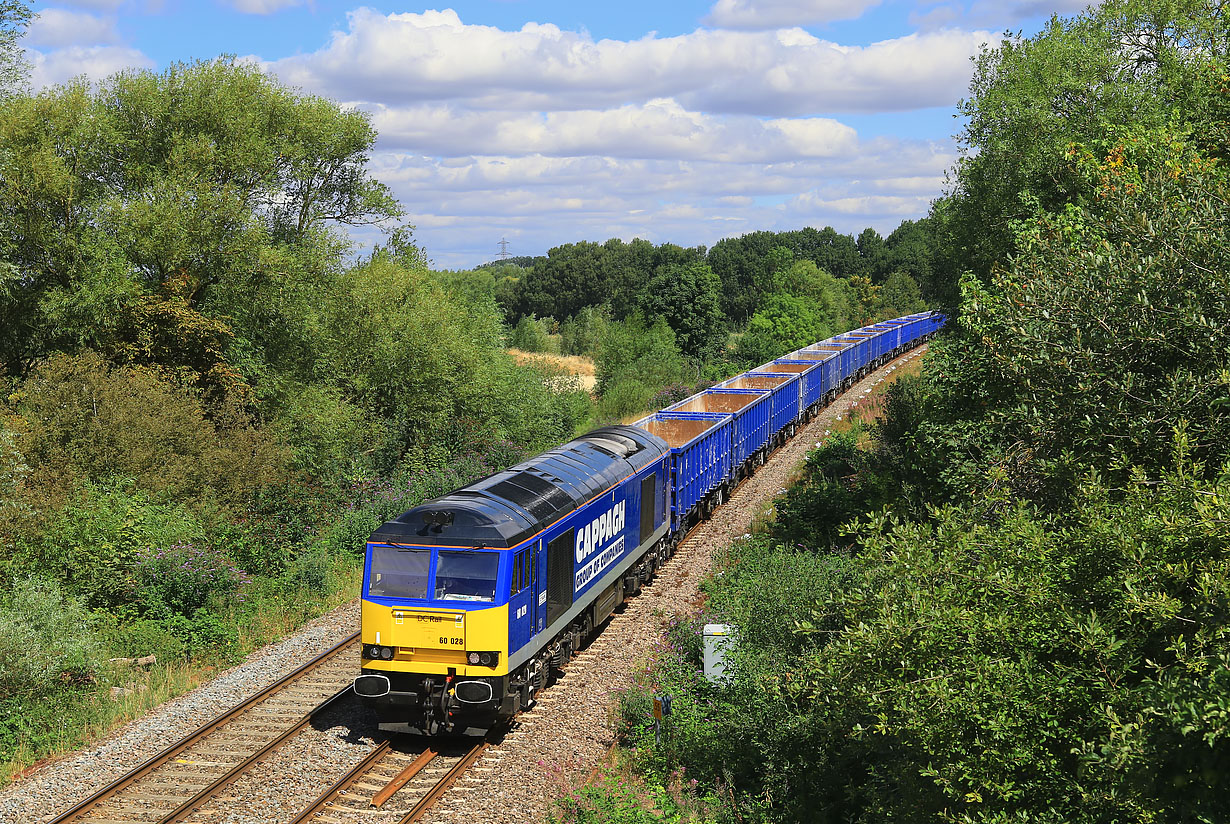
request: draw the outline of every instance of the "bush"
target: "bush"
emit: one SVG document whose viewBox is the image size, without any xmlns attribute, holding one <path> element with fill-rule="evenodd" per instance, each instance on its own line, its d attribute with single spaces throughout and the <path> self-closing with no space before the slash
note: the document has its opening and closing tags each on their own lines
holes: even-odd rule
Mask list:
<svg viewBox="0 0 1230 824">
<path fill-rule="evenodd" d="M 550 335 L 549 327 L 553 323 L 550 318 L 538 319 L 532 316 L 525 316 L 520 319 L 511 333 L 509 343 L 510 347 L 528 352 L 543 353 L 553 353 L 558 351 L 558 347 Z"/>
<path fill-rule="evenodd" d="M 659 389 L 649 400 L 648 408 L 654 410 L 660 410 L 676 403 L 693 394 L 693 390 L 685 383 L 673 383 Z"/>
<path fill-rule="evenodd" d="M 643 413 L 649 409 L 649 399 L 652 390 L 642 382 L 631 378 L 622 378 L 608 385 L 597 405 L 596 412 L 599 424 L 622 423 L 627 419 Z"/>
<path fill-rule="evenodd" d="M 156 617 L 191 617 L 215 598 L 234 594 L 250 580 L 247 574 L 233 565 L 227 558 L 215 549 L 191 544 L 177 544 L 164 548 L 146 548 L 138 553 L 134 569 L 134 601 L 145 614 Z"/>
<path fill-rule="evenodd" d="M 238 637 L 237 628 L 209 610 L 203 608 L 197 610 L 190 618 L 182 615 L 174 615 L 165 621 L 170 633 L 183 640 L 191 653 L 198 654 L 209 651 L 233 646 Z"/>
<path fill-rule="evenodd" d="M 67 687 L 89 683 L 97 678 L 103 667 L 103 648 L 95 632 L 91 617 L 80 600 L 64 595 L 56 582 L 26 578 L 14 582 L 13 589 L 0 603 L 0 694 L 8 698 L 40 698 Z"/>
<path fill-rule="evenodd" d="M 682 381 L 685 367 L 674 333 L 664 319 L 658 318 L 651 323 L 642 316 L 636 315 L 623 322 L 604 323 L 595 356 L 598 392 L 605 399 L 611 386 L 624 381 L 640 383 L 649 389 L 643 400 L 647 400 L 654 388 Z"/>
<path fill-rule="evenodd" d="M 107 483 L 118 477 L 132 479 L 138 491 L 197 505 L 245 506 L 258 489 L 283 479 L 287 455 L 239 409 L 227 405 L 209 409 L 195 394 L 168 384 L 146 369 L 113 366 L 95 353 L 87 351 L 74 357 L 57 354 L 40 363 L 12 397 L 20 449 L 31 469 L 25 487 L 43 505 L 60 502 L 84 481 Z"/>
<path fill-rule="evenodd" d="M 597 307 L 587 306 L 563 323 L 560 328 L 560 352 L 565 355 L 593 356 L 597 348 L 603 327 L 612 318 L 609 304 Z"/>
<path fill-rule="evenodd" d="M 832 322 L 824 313 L 822 305 L 812 299 L 784 293 L 775 293 L 766 297 L 761 306 L 749 322 L 746 330 L 738 342 L 735 356 L 748 365 L 760 365 L 796 349 L 812 344 L 833 334 Z"/>
<path fill-rule="evenodd" d="M 300 591 L 318 595 L 327 593 L 336 560 L 326 546 L 316 546 L 298 555 L 291 563 L 283 575 L 284 582 L 290 591 Z"/>
<path fill-rule="evenodd" d="M 878 471 L 880 467 L 875 454 L 858 446 L 865 430 L 857 427 L 832 435 L 818 447 L 808 452 L 800 480 L 775 502 L 776 518 L 771 527 L 772 534 L 780 540 L 800 546 L 827 550 L 850 544 L 850 533 L 846 526 L 850 521 L 893 500 L 899 491 Z"/>
<path fill-rule="evenodd" d="M 183 508 L 167 504 L 157 504 L 126 480 L 107 484 L 87 482 L 72 494 L 61 510 L 51 514 L 51 523 L 39 538 L 25 544 L 26 554 L 35 568 L 62 581 L 64 585 L 83 597 L 90 608 L 111 608 L 124 605 L 132 597 L 134 565 L 144 547 L 190 541 L 201 537 L 203 527 Z"/>
</svg>

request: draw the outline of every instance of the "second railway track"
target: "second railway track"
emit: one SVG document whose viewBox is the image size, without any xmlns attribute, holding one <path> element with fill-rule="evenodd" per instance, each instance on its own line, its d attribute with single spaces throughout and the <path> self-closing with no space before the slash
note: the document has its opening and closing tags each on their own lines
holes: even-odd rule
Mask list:
<svg viewBox="0 0 1230 824">
<path fill-rule="evenodd" d="M 357 633 L 290 673 L 135 768 L 131 772 L 52 819 L 51 824 L 168 824 L 182 819 L 244 772 L 248 767 L 309 724 L 314 717 L 348 694 L 358 657 L 359 641 Z"/>
</svg>

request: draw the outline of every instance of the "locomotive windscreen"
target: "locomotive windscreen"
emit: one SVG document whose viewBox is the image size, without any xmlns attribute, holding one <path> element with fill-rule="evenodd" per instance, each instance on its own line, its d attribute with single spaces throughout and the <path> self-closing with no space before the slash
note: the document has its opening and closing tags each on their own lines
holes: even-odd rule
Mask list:
<svg viewBox="0 0 1230 824">
<path fill-rule="evenodd" d="M 467 551 L 457 552 L 439 551 L 435 582 L 435 599 L 494 602 L 499 557 L 496 553 Z"/>
<path fill-rule="evenodd" d="M 424 599 L 428 597 L 428 583 L 431 555 L 429 550 L 414 550 L 389 547 L 372 547 L 369 593 L 376 596 L 401 598 Z"/>
</svg>

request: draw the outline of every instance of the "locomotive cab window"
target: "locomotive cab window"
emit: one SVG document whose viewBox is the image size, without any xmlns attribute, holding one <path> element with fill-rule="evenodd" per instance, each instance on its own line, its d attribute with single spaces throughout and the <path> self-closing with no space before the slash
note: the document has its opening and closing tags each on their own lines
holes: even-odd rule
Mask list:
<svg viewBox="0 0 1230 824">
<path fill-rule="evenodd" d="M 414 550 L 389 547 L 372 547 L 371 554 L 369 593 L 376 596 L 418 599 L 426 599 L 428 595 L 428 578 L 431 554 L 429 550 Z"/>
<path fill-rule="evenodd" d="M 435 581 L 435 598 L 439 600 L 453 600 L 494 602 L 499 556 L 494 552 L 457 552 L 439 551 Z"/>
<path fill-rule="evenodd" d="M 513 561 L 510 592 L 514 595 L 527 588 L 531 585 L 531 577 L 530 562 L 531 552 L 528 548 L 515 555 Z"/>
</svg>

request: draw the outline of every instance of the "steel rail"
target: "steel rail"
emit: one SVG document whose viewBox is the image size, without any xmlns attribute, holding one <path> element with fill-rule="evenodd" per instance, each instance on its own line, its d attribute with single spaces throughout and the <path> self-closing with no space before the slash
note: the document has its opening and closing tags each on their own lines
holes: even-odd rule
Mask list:
<svg viewBox="0 0 1230 824">
<path fill-rule="evenodd" d="M 341 795 L 376 763 L 382 759 L 391 750 L 392 746 L 390 739 L 386 739 L 326 790 L 309 806 L 302 810 L 289 824 L 301 824 L 316 816 L 330 805 L 334 799 Z"/>
<path fill-rule="evenodd" d="M 330 708 L 335 703 L 352 693 L 352 684 L 347 686 L 303 715 L 293 727 L 287 729 L 229 770 L 226 774 L 217 779 L 160 819 L 158 824 L 172 824 L 181 820 L 187 815 L 199 809 L 205 802 L 230 785 L 253 765 L 263 759 L 267 754 L 304 729 L 319 714 Z"/>
<path fill-rule="evenodd" d="M 229 723 L 248 709 L 270 697 L 292 682 L 339 654 L 360 637 L 357 632 L 266 687 L 257 693 L 153 756 L 120 778 L 102 788 L 51 820 L 48 824 L 64 824 L 86 814 L 100 803 L 115 796 L 172 759 L 209 734 Z"/>
<path fill-rule="evenodd" d="M 412 824 L 419 821 L 423 816 L 481 756 L 491 744 L 487 739 L 475 746 L 430 790 L 415 805 L 397 824 Z"/>
<path fill-rule="evenodd" d="M 389 781 L 385 788 L 378 792 L 371 801 L 371 806 L 375 808 L 381 807 L 407 783 L 412 779 L 438 755 L 437 750 L 432 747 L 428 747 L 409 765 L 396 776 Z"/>
</svg>

